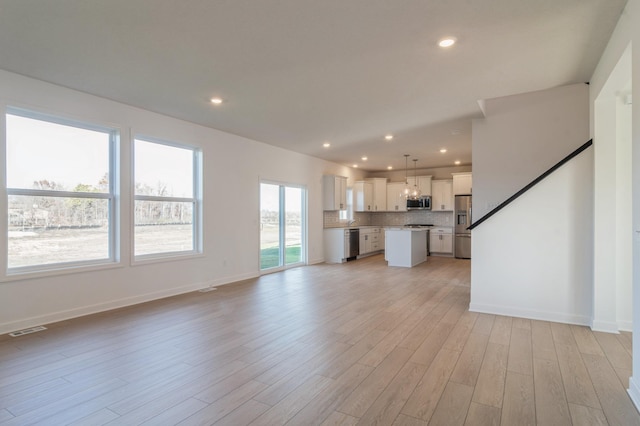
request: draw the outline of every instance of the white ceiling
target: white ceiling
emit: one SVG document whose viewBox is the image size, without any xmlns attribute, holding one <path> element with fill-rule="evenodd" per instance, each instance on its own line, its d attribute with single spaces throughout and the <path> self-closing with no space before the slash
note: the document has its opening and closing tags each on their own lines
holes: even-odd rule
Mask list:
<svg viewBox="0 0 640 426">
<path fill-rule="evenodd" d="M 384 170 L 389 165 L 404 169 L 404 153 L 419 159 L 418 167 L 452 166 L 454 159 L 471 164 L 471 119 L 481 117 L 480 100 L 588 81 L 627 0 L 171 0 L 0 0 L 0 68 L 343 164 L 359 163 L 364 170 Z M 459 42 L 447 51 L 436 45 L 443 36 L 456 36 Z M 225 103 L 214 107 L 208 100 L 213 96 L 221 96 Z M 396 135 L 390 143 L 383 139 L 387 132 Z M 333 144 L 328 150 L 321 146 L 326 140 Z M 449 150 L 445 155 L 438 152 L 443 146 Z M 359 159 L 365 154 L 369 159 L 365 164 Z"/>
</svg>

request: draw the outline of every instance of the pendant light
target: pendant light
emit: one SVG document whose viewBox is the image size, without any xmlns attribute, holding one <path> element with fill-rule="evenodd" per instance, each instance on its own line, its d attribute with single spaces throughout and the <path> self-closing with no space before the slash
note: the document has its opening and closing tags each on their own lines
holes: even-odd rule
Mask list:
<svg viewBox="0 0 640 426">
<path fill-rule="evenodd" d="M 412 199 L 416 199 L 420 198 L 421 194 L 421 192 L 418 186 L 417 175 L 417 171 L 416 167 L 418 159 L 413 158 L 414 166 L 414 184 L 412 189 L 411 190 L 411 197 Z"/>
<path fill-rule="evenodd" d="M 404 155 L 405 159 L 405 184 L 401 192 L 400 196 L 405 199 L 407 199 L 411 198 L 411 193 L 413 189 L 409 184 L 408 181 L 408 158 L 411 154 L 406 154 Z"/>
</svg>

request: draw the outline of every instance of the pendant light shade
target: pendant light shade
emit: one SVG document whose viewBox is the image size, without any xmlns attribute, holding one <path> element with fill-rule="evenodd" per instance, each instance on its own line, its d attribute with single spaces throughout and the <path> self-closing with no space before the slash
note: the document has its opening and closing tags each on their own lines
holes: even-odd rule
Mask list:
<svg viewBox="0 0 640 426">
<path fill-rule="evenodd" d="M 417 170 L 416 168 L 418 159 L 413 159 L 414 165 L 414 184 L 411 190 L 411 194 L 410 198 L 412 199 L 416 199 L 420 198 L 421 194 L 421 191 L 418 185 L 417 176 Z"/>
<path fill-rule="evenodd" d="M 409 199 L 411 198 L 411 194 L 413 189 L 411 185 L 409 185 L 408 178 L 408 158 L 411 154 L 406 154 L 404 155 L 405 159 L 405 184 L 401 192 L 400 196 L 405 199 Z"/>
</svg>

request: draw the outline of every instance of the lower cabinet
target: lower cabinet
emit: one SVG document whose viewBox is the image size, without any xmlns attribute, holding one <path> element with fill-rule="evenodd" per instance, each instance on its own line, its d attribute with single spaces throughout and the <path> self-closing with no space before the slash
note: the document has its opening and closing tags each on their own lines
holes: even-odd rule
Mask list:
<svg viewBox="0 0 640 426">
<path fill-rule="evenodd" d="M 440 228 L 436 227 L 431 229 L 430 234 L 430 252 L 433 253 L 449 254 L 453 254 L 453 236 L 451 228 Z"/>
<path fill-rule="evenodd" d="M 362 255 L 377 252 L 384 249 L 384 234 L 381 228 L 360 228 L 359 243 L 359 251 L 360 255 Z"/>
</svg>

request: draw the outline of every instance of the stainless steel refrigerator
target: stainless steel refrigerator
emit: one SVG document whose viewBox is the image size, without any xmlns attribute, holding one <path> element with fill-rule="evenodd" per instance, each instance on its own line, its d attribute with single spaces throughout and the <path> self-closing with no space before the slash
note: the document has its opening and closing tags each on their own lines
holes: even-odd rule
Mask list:
<svg viewBox="0 0 640 426">
<path fill-rule="evenodd" d="M 467 228 L 471 225 L 472 195 L 455 195 L 455 258 L 471 259 L 471 232 Z"/>
</svg>

